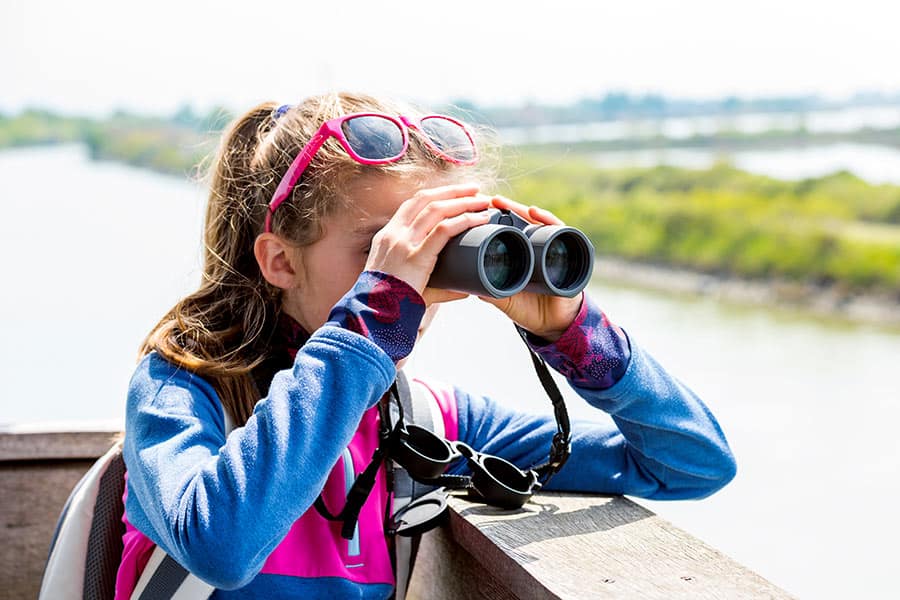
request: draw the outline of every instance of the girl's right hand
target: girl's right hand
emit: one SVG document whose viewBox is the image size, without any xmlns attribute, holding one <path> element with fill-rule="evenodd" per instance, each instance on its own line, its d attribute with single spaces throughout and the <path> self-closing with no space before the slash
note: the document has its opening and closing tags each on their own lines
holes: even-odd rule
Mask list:
<svg viewBox="0 0 900 600">
<path fill-rule="evenodd" d="M 491 205 L 491 198 L 477 195 L 479 186 L 471 184 L 457 184 L 421 190 L 402 203 L 387 224 L 374 236 L 365 269 L 381 271 L 403 280 L 423 296 L 440 252 L 450 238 L 470 228 L 487 223 L 489 218 L 486 209 Z M 434 290 L 429 290 L 428 303 L 452 299 L 435 297 Z M 457 293 L 446 292 L 456 298 L 466 296 Z"/>
</svg>

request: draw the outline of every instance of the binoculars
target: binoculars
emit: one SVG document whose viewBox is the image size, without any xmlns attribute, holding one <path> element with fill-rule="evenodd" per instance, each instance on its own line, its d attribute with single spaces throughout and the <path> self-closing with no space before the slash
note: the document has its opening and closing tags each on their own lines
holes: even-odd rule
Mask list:
<svg viewBox="0 0 900 600">
<path fill-rule="evenodd" d="M 534 224 L 507 210 L 489 208 L 490 222 L 476 226 L 450 239 L 439 255 L 428 286 L 499 298 L 508 297 L 525 290 L 543 294 L 572 297 L 580 293 L 590 280 L 593 270 L 594 248 L 584 233 L 572 227 Z"/>
</svg>

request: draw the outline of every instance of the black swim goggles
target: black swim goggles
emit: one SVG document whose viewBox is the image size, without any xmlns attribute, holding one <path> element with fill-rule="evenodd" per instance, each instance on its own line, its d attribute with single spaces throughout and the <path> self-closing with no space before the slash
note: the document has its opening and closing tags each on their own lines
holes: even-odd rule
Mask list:
<svg viewBox="0 0 900 600">
<path fill-rule="evenodd" d="M 380 442 L 369 465 L 357 478 L 349 490 L 344 508 L 337 516 L 328 510 L 320 494 L 315 503 L 315 508 L 326 519 L 343 522 L 342 536 L 348 540 L 353 537 L 359 514 L 374 485 L 377 473 L 383 461 L 392 460 L 399 464 L 413 480 L 439 489 L 413 500 L 389 519 L 388 534 L 414 535 L 437 525 L 446 512 L 446 491 L 465 490 L 469 499 L 505 509 L 516 509 L 525 504 L 565 463 L 570 453 L 570 423 L 564 401 L 544 362 L 529 348 L 533 364 L 542 385 L 553 403 L 558 430 L 552 438 L 548 462 L 524 470 L 503 458 L 479 452 L 462 442 L 451 442 L 420 426 L 406 423 L 396 380 L 379 405 L 381 426 L 379 432 Z M 445 473 L 448 467 L 464 459 L 472 475 L 454 475 Z M 397 407 L 397 418 L 392 419 L 391 403 Z M 524 339 L 524 330 L 518 329 Z"/>
</svg>

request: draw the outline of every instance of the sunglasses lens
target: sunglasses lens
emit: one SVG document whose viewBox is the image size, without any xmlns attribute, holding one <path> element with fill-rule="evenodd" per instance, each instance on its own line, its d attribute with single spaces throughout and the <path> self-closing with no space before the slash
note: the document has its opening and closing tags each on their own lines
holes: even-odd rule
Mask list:
<svg viewBox="0 0 900 600">
<path fill-rule="evenodd" d="M 474 161 L 476 157 L 475 148 L 472 141 L 467 132 L 460 124 L 443 117 L 435 116 L 421 119 L 421 129 L 439 151 L 454 160 L 465 163 Z"/>
<path fill-rule="evenodd" d="M 403 153 L 403 135 L 399 125 L 389 119 L 376 116 L 362 116 L 346 120 L 341 124 L 342 132 L 353 151 L 362 158 L 368 160 L 382 160 L 395 159 Z"/>
</svg>

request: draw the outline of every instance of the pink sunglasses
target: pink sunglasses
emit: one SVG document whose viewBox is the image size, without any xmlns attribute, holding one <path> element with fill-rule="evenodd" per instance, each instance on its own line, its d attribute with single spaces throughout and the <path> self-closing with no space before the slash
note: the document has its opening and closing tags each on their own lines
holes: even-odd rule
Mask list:
<svg viewBox="0 0 900 600">
<path fill-rule="evenodd" d="M 354 113 L 326 121 L 297 155 L 281 180 L 270 202 L 265 224 L 265 232 L 271 232 L 271 222 L 274 212 L 290 195 L 316 153 L 330 136 L 336 138 L 349 156 L 359 163 L 368 165 L 385 164 L 397 161 L 406 153 L 409 141 L 409 128 L 422 133 L 427 146 L 438 155 L 454 164 L 469 165 L 477 161 L 477 149 L 470 133 L 462 123 L 450 117 L 441 115 L 429 115 L 415 120 L 405 116 L 394 117 L 378 113 Z"/>
</svg>

